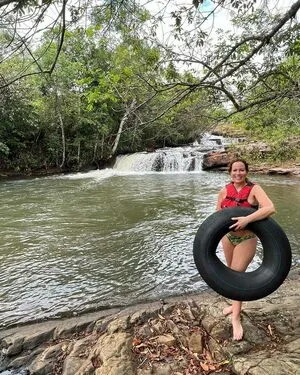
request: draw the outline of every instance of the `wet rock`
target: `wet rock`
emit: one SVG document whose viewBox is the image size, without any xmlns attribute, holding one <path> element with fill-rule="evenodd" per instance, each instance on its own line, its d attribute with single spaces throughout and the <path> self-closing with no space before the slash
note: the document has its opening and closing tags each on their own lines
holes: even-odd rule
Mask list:
<svg viewBox="0 0 300 375">
<path fill-rule="evenodd" d="M 53 328 L 43 332 L 34 333 L 31 335 L 25 337 L 23 343 L 23 349 L 25 350 L 29 349 L 30 350 L 42 344 L 47 341 L 51 340 L 53 336 L 55 329 Z"/>
<path fill-rule="evenodd" d="M 3 346 L 2 352 L 8 357 L 16 355 L 22 352 L 23 348 L 24 337 L 21 336 L 21 337 L 16 334 L 16 335 L 11 336 L 3 339 L 2 344 L 2 348 Z"/>
<path fill-rule="evenodd" d="M 72 336 L 84 331 L 89 332 L 93 330 L 94 323 L 89 321 L 77 321 L 75 325 L 69 326 L 64 326 L 59 327 L 55 330 L 54 339 L 57 338 L 67 338 L 72 337 Z"/>
<path fill-rule="evenodd" d="M 296 174 L 300 173 L 300 169 L 299 171 L 297 168 L 270 168 L 268 171 L 269 174 L 289 175 Z"/>
</svg>

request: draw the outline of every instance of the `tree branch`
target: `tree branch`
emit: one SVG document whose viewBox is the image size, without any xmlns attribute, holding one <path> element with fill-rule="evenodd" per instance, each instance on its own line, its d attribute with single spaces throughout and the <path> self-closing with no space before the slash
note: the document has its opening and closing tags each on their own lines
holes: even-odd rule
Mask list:
<svg viewBox="0 0 300 375">
<path fill-rule="evenodd" d="M 54 59 L 53 63 L 49 71 L 50 74 L 52 74 L 57 62 L 63 45 L 66 28 L 66 5 L 68 0 L 63 0 L 63 5 L 61 13 L 62 15 L 62 26 L 60 40 L 57 50 L 56 55 Z"/>
</svg>

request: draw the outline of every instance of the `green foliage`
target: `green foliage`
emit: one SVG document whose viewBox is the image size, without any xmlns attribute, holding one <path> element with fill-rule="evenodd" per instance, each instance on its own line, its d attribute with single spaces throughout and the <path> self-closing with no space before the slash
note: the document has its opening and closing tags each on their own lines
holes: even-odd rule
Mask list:
<svg viewBox="0 0 300 375">
<path fill-rule="evenodd" d="M 20 168 L 28 168 L 28 159 L 23 157 L 24 155 L 24 150 L 29 150 L 34 152 L 36 138 L 38 133 L 37 122 L 37 116 L 32 104 L 32 94 L 30 91 L 30 82 L 19 82 L 7 88 L 0 91 L 0 123 L 1 155 L 2 167 L 14 168 L 17 163 Z"/>
<path fill-rule="evenodd" d="M 16 84 L 8 94 L 4 90 L 0 93 L 5 99 L 1 108 L 0 142 L 1 168 L 11 168 L 22 171 L 38 168 L 57 168 L 78 169 L 86 166 L 99 165 L 109 158 L 116 143 L 118 153 L 138 151 L 157 147 L 182 145 L 193 141 L 212 123 L 211 116 L 224 114 L 224 109 L 218 103 L 217 98 L 210 89 L 194 90 L 187 95 L 187 88 L 199 81 L 192 71 L 185 72 L 174 62 L 165 63 L 166 52 L 144 37 L 143 33 L 150 16 L 147 11 L 137 6 L 134 1 L 127 3 L 127 8 L 120 7 L 121 1 L 115 1 L 102 12 L 102 7 L 94 8 L 91 24 L 85 29 L 80 27 L 66 31 L 64 44 L 56 64 L 56 68 L 50 76 L 46 75 L 33 76 L 23 80 L 21 84 Z M 44 33 L 41 43 L 34 52 L 39 56 L 38 62 L 45 68 L 50 68 L 57 53 L 56 37 L 59 32 L 58 28 Z M 0 73 L 11 80 L 22 64 L 28 64 L 28 57 L 25 53 L 22 60 L 13 57 L 0 67 Z M 0 44 L 4 45 L 8 41 L 3 34 Z M 197 43 L 201 43 L 205 35 L 200 33 Z M 119 141 L 116 136 L 120 130 L 121 134 Z M 112 15 L 117 22 L 111 23 Z M 76 11 L 71 17 L 77 18 Z M 182 81 L 187 85 L 177 84 Z"/>
<path fill-rule="evenodd" d="M 2 142 L 0 142 L 0 154 L 2 158 L 6 158 L 9 154 L 9 147 L 7 145 Z"/>
<path fill-rule="evenodd" d="M 269 152 L 261 153 L 255 151 L 248 153 L 247 157 L 251 160 L 263 162 L 267 161 L 276 162 L 284 162 L 290 160 L 300 160 L 300 124 L 299 120 L 300 112 L 297 100 L 284 101 L 280 107 L 277 104 L 269 105 L 263 108 L 253 116 L 249 118 L 245 117 L 245 114 L 240 115 L 235 118 L 234 127 L 238 127 L 243 129 L 246 136 L 250 139 L 265 143 L 269 146 L 270 150 Z"/>
</svg>

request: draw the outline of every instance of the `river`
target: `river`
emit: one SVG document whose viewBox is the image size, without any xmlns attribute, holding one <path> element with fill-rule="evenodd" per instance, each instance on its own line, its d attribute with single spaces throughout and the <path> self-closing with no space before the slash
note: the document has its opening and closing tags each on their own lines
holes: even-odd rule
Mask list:
<svg viewBox="0 0 300 375">
<path fill-rule="evenodd" d="M 106 169 L 84 173 L 0 182 L 0 202 L 2 213 L 0 220 L 0 323 L 2 328 L 16 324 L 75 315 L 86 311 L 134 304 L 139 302 L 206 290 L 207 286 L 200 277 L 193 262 L 192 248 L 195 234 L 201 222 L 214 211 L 218 191 L 229 180 L 226 172 L 184 171 L 152 172 L 112 169 Z M 253 175 L 250 179 L 261 184 L 275 204 L 277 212 L 274 218 L 284 229 L 290 241 L 293 253 L 293 264 L 300 263 L 300 178 L 277 176 Z M 259 263 L 260 251 L 254 261 Z"/>
</svg>

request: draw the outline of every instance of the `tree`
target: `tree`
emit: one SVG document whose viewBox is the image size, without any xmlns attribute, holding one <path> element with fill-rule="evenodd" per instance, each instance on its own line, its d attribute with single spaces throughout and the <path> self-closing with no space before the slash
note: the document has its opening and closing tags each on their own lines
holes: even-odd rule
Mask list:
<svg viewBox="0 0 300 375">
<path fill-rule="evenodd" d="M 35 155 L 37 150 L 36 140 L 38 136 L 38 129 L 37 124 L 38 116 L 32 103 L 33 95 L 30 89 L 30 82 L 17 82 L 0 91 L 0 168 L 10 168 L 27 169 L 30 165 L 34 164 Z"/>
<path fill-rule="evenodd" d="M 289 47 L 289 43 L 299 31 L 299 25 L 296 18 L 300 5 L 300 1 L 295 1 L 284 14 L 271 14 L 267 8 L 257 8 L 253 11 L 244 13 L 238 12 L 233 20 L 234 30 L 217 34 L 211 42 L 211 46 L 207 45 L 208 35 L 203 33 L 200 27 L 204 16 L 191 17 L 184 21 L 181 15 L 187 12 L 185 8 L 182 13 L 175 13 L 175 40 L 176 50 L 167 44 L 163 45 L 165 53 L 161 61 L 162 65 L 171 63 L 177 66 L 181 66 L 191 69 L 198 77 L 198 82 L 176 81 L 168 87 L 172 89 L 175 85 L 181 88 L 182 97 L 188 95 L 196 90 L 208 89 L 213 90 L 216 101 L 230 109 L 230 114 L 246 110 L 248 108 L 255 108 L 267 102 L 282 98 L 287 93 L 283 91 L 278 91 L 278 87 L 273 88 L 267 85 L 268 77 L 281 74 L 278 69 L 285 56 L 285 52 Z M 265 89 L 260 91 L 257 97 L 247 95 L 260 83 L 262 88 L 265 82 Z M 193 22 L 195 28 L 186 33 L 186 28 Z M 294 96 L 299 94 L 298 87 L 294 86 Z"/>
<path fill-rule="evenodd" d="M 237 113 L 244 113 L 249 116 L 268 103 L 295 97 L 299 94 L 298 64 L 292 65 L 298 50 L 299 25 L 296 17 L 300 6 L 300 0 L 289 2 L 289 6 L 285 13 L 277 14 L 251 1 L 210 1 L 208 14 L 203 1 L 192 1 L 177 9 L 175 0 L 171 0 L 160 10 L 142 6 L 134 0 L 117 0 L 98 3 L 60 0 L 43 2 L 0 0 L 0 11 L 2 15 L 0 82 L 1 95 L 5 98 L 7 90 L 31 86 L 31 93 L 25 92 L 26 106 L 19 96 L 12 106 L 17 109 L 19 102 L 25 117 L 28 110 L 32 109 L 31 116 L 21 122 L 28 131 L 28 138 L 19 138 L 17 144 L 24 144 L 33 137 L 43 152 L 37 152 L 41 161 L 43 154 L 45 164 L 66 167 L 86 165 L 92 160 L 96 163 L 120 152 L 129 152 L 167 145 L 171 146 L 189 142 L 215 122 Z M 208 32 L 204 25 L 216 14 L 218 9 L 223 9 L 231 18 L 234 29 Z M 169 15 L 173 23 L 168 29 L 172 36 L 168 39 L 159 31 Z M 6 158 L 12 147 L 2 140 L 0 151 Z M 17 111 L 10 111 L 10 124 L 18 120 Z M 29 25 L 26 32 L 19 30 L 21 20 L 26 25 L 25 18 Z M 47 16 L 56 6 L 57 11 L 51 22 Z M 3 104 L 3 115 L 9 112 Z M 13 94 L 9 90 L 9 97 L 13 99 Z M 11 127 L 7 121 L 7 131 Z"/>
<path fill-rule="evenodd" d="M 184 49 L 180 52 L 173 46 L 160 44 L 165 50 L 165 56 L 160 63 L 188 64 L 187 67 L 194 66 L 199 73 L 198 82 L 192 85 L 187 82 L 177 82 L 182 88 L 183 97 L 191 92 L 205 88 L 213 89 L 221 100 L 230 101 L 235 111 L 241 111 L 252 106 L 256 106 L 266 101 L 274 99 L 276 93 L 270 93 L 249 103 L 240 102 L 245 92 L 245 88 L 241 90 L 235 81 L 245 76 L 245 70 L 248 75 L 245 81 L 251 83 L 246 89 L 248 90 L 276 69 L 276 62 L 268 63 L 268 69 L 260 69 L 256 62 L 256 57 L 266 53 L 266 56 L 278 55 L 283 45 L 298 28 L 296 16 L 300 6 L 300 0 L 289 2 L 289 7 L 284 15 L 278 15 L 272 19 L 266 11 L 269 8 L 255 5 L 256 1 L 217 0 L 211 1 L 211 8 L 207 15 L 203 8 L 203 0 L 191 0 L 190 4 L 177 8 L 174 0 L 169 2 L 156 17 L 152 17 L 153 23 L 149 25 L 147 39 L 152 38 L 152 43 L 157 43 L 157 36 L 153 34 L 159 22 L 164 22 L 170 14 L 174 20 L 174 29 L 176 41 L 183 43 Z M 15 76 L 6 78 L 6 85 L 24 75 L 42 72 L 51 74 L 54 69 L 63 44 L 66 29 L 71 28 L 85 15 L 96 7 L 98 14 L 103 14 L 106 26 L 102 28 L 103 35 L 109 31 L 113 25 L 117 23 L 120 29 L 123 22 L 125 26 L 133 19 L 134 13 L 140 9 L 135 0 L 104 0 L 95 7 L 93 3 L 87 1 L 82 3 L 76 1 L 69 3 L 65 0 L 58 1 L 50 0 L 40 3 L 33 0 L 16 1 L 12 0 L 0 0 L 0 7 L 2 11 L 3 27 L 6 20 L 15 22 L 15 27 L 5 34 L 8 39 L 7 49 L 4 54 L 3 59 L 12 53 L 25 53 L 33 58 L 30 66 L 24 66 Z M 206 20 L 214 15 L 219 8 L 228 9 L 245 23 L 245 16 L 248 15 L 248 21 L 253 20 L 252 14 L 256 8 L 265 10 L 264 22 L 260 22 L 259 29 L 252 29 L 247 33 L 245 26 L 237 37 L 212 48 L 204 49 L 209 36 L 205 31 L 204 26 Z M 57 28 L 57 52 L 53 59 L 51 66 L 46 68 L 39 63 L 40 55 L 34 55 L 30 46 L 33 36 L 32 32 L 45 20 L 48 12 L 52 9 L 54 5 L 58 8 L 57 17 L 47 26 Z M 29 32 L 24 35 L 16 32 L 24 16 L 28 17 L 33 23 Z M 127 16 L 132 15 L 128 22 L 124 17 L 123 8 Z"/>
</svg>

